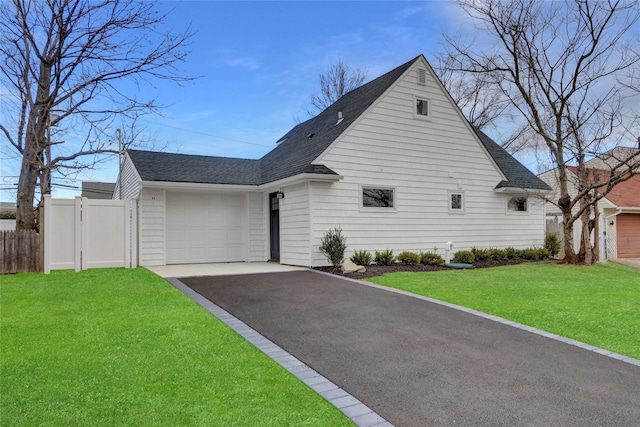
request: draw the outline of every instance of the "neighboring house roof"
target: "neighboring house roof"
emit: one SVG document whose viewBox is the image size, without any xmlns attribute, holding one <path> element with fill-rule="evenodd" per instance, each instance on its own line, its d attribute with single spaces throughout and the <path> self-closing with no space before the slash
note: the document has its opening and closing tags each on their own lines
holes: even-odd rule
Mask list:
<svg viewBox="0 0 640 427">
<path fill-rule="evenodd" d="M 607 199 L 618 207 L 636 207 L 640 208 L 640 175 L 636 175 L 625 181 L 618 183 L 606 196 Z"/>
<path fill-rule="evenodd" d="M 345 94 L 333 104 L 316 116 L 296 126 L 282 137 L 274 149 L 258 160 L 162 153 L 136 150 L 128 150 L 130 158 L 143 181 L 185 182 L 219 184 L 260 185 L 303 174 L 339 175 L 324 165 L 313 163 L 331 144 L 403 75 L 417 61 L 426 60 L 422 54 L 415 58 L 387 73 Z M 478 137 L 506 179 L 499 183 L 496 188 L 515 188 L 531 190 L 551 190 L 547 185 L 480 130 L 474 129 Z"/>
<path fill-rule="evenodd" d="M 94 182 L 82 181 L 82 189 L 81 196 L 91 199 L 112 199 L 115 187 L 115 183 L 99 182 Z"/>
<path fill-rule="evenodd" d="M 640 207 L 640 174 L 632 176 L 632 177 L 615 185 L 613 189 L 604 197 L 619 208 Z M 593 183 L 596 178 L 600 181 L 604 181 L 611 176 L 611 170 L 595 169 L 590 171 L 589 177 Z M 573 166 L 568 166 L 567 169 L 577 176 L 577 167 Z"/>
<path fill-rule="evenodd" d="M 611 150 L 596 157 L 584 163 L 587 168 L 603 169 L 609 169 L 617 167 L 620 163 L 628 160 L 640 155 L 640 148 L 627 147 L 617 146 Z"/>
<path fill-rule="evenodd" d="M 3 212 L 16 212 L 16 203 L 14 202 L 0 202 L 0 211 Z"/>
</svg>

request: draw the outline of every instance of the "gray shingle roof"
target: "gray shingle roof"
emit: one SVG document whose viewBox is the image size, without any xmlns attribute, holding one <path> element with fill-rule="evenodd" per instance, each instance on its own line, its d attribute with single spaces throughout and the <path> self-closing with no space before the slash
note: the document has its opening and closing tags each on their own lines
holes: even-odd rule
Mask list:
<svg viewBox="0 0 640 427">
<path fill-rule="evenodd" d="M 418 56 L 410 61 L 360 87 L 355 89 L 344 95 L 333 104 L 318 115 L 296 126 L 281 138 L 282 142 L 277 147 L 262 158 L 262 181 L 266 183 L 302 173 L 321 154 L 335 141 L 342 132 L 346 129 L 394 83 L 408 68 L 422 56 Z M 338 123 L 338 112 L 342 113 L 343 120 Z"/>
<path fill-rule="evenodd" d="M 296 126 L 281 138 L 282 142 L 259 160 L 163 153 L 130 149 L 128 153 L 143 181 L 189 182 L 200 183 L 223 184 L 258 185 L 305 173 L 337 175 L 334 171 L 323 165 L 311 164 L 315 159 L 352 123 L 400 77 L 421 55 L 410 61 L 358 88 L 352 90 L 318 115 Z M 338 112 L 342 112 L 343 119 L 338 125 Z"/>
<path fill-rule="evenodd" d="M 518 188 L 530 190 L 537 190 L 550 191 L 550 187 L 496 143 L 482 131 L 474 127 L 475 132 L 493 159 L 507 179 L 500 182 L 495 188 Z"/>
<path fill-rule="evenodd" d="M 258 160 L 192 155 L 135 150 L 129 150 L 128 153 L 143 181 L 189 182 L 196 183 L 223 184 L 260 185 L 260 165 Z"/>
<path fill-rule="evenodd" d="M 296 126 L 281 138 L 277 147 L 258 160 L 165 153 L 136 150 L 129 150 L 129 155 L 143 181 L 185 182 L 219 184 L 259 185 L 305 173 L 332 175 L 338 175 L 326 166 L 312 163 L 396 81 L 417 61 L 424 57 L 420 55 L 415 58 L 366 84 L 355 89 L 344 95 L 333 104 L 316 116 Z M 482 132 L 476 129 L 477 135 L 507 179 L 499 183 L 496 188 L 511 187 L 548 191 L 549 187 Z M 342 120 L 338 120 L 340 112 Z"/>
</svg>

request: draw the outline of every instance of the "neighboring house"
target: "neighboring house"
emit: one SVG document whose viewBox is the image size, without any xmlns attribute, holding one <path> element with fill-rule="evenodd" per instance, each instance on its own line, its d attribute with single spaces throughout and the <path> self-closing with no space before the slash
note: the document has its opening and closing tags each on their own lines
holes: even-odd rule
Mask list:
<svg viewBox="0 0 640 427">
<path fill-rule="evenodd" d="M 16 202 L 0 202 L 0 231 L 11 231 L 15 230 L 16 222 L 15 218 L 16 216 Z"/>
<path fill-rule="evenodd" d="M 621 258 L 640 258 L 640 175 L 635 175 L 628 180 L 618 183 L 607 196 L 600 200 L 598 204 L 600 237 L 599 242 L 600 261 Z M 611 170 L 617 167 L 621 161 L 632 158 L 637 159 L 640 155 L 640 148 L 617 147 L 585 163 L 586 167 L 595 175 L 605 179 L 610 176 Z M 541 179 L 548 183 L 555 191 L 548 196 L 552 200 L 557 200 L 559 196 L 557 176 L 557 168 L 539 175 Z M 572 198 L 576 197 L 577 191 L 577 168 L 569 165 L 568 170 L 570 186 L 569 191 Z M 562 222 L 562 215 L 559 208 L 551 203 L 547 203 L 547 217 L 555 217 L 557 222 Z M 582 222 L 578 219 L 574 224 L 574 249 L 578 252 L 580 245 L 580 235 Z"/>
<path fill-rule="evenodd" d="M 551 189 L 482 132 L 476 131 L 467 121 L 422 55 L 344 95 L 319 115 L 298 125 L 281 138 L 273 150 L 258 160 L 176 154 L 131 150 L 126 153 L 121 179 L 123 198 L 138 199 L 139 261 L 141 265 L 276 260 L 286 265 L 321 266 L 329 264 L 318 248 L 324 233 L 336 226 L 341 227 L 348 243 L 347 257 L 355 250 L 435 251 L 443 255 L 446 242 L 454 242 L 454 251 L 476 247 L 530 247 L 544 243 L 544 204 L 533 195 Z"/>
<path fill-rule="evenodd" d="M 98 182 L 94 182 L 82 181 L 82 196 L 91 199 L 112 199 L 114 194 L 115 183 Z"/>
</svg>

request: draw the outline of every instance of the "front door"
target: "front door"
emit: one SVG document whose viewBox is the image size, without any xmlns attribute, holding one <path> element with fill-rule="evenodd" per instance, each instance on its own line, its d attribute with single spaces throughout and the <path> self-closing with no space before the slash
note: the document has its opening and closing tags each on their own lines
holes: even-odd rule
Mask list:
<svg viewBox="0 0 640 427">
<path fill-rule="evenodd" d="M 274 261 L 280 261 L 280 235 L 279 228 L 280 230 L 279 213 L 279 203 L 280 199 L 277 197 L 278 193 L 271 193 L 269 197 L 270 203 L 269 202 L 270 208 L 270 259 Z"/>
</svg>

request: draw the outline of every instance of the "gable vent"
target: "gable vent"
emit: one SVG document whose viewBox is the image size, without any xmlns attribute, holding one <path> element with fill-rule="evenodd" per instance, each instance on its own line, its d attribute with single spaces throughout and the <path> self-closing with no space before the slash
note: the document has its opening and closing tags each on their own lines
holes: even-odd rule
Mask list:
<svg viewBox="0 0 640 427">
<path fill-rule="evenodd" d="M 426 69 L 418 68 L 418 84 L 424 86 L 426 86 Z"/>
</svg>

